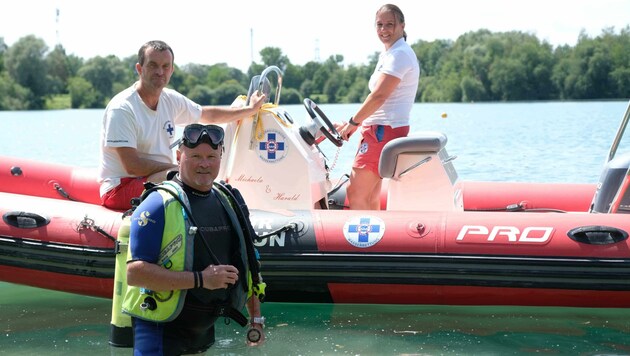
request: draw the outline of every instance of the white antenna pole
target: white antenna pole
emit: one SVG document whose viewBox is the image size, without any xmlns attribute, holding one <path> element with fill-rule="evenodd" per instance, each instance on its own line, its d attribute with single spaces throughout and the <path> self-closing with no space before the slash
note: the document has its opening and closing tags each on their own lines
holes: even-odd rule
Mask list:
<svg viewBox="0 0 630 356">
<path fill-rule="evenodd" d="M 249 63 L 253 63 L 254 61 L 254 53 L 253 36 L 253 28 L 250 28 L 250 50 L 251 62 Z"/>
</svg>

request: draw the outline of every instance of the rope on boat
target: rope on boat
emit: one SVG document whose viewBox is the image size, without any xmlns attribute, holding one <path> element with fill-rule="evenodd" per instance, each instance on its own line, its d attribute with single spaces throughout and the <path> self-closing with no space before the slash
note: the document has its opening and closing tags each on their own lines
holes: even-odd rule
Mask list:
<svg viewBox="0 0 630 356">
<path fill-rule="evenodd" d="M 111 240 L 111 241 L 116 242 L 116 238 L 111 235 L 104 230 L 102 228 L 95 224 L 94 220 L 90 218 L 86 215 L 77 227 L 77 232 L 78 232 L 83 229 L 88 229 L 99 233 Z"/>
<path fill-rule="evenodd" d="M 329 197 L 330 196 L 336 193 L 344 184 L 348 182 L 350 178 L 349 174 L 346 173 L 339 178 L 336 185 L 328 192 Z"/>
<path fill-rule="evenodd" d="M 59 183 L 55 182 L 53 185 L 54 189 L 63 197 L 71 201 L 78 201 L 75 199 L 71 198 L 69 194 L 63 189 Z"/>
<path fill-rule="evenodd" d="M 291 222 L 275 230 L 265 234 L 259 235 L 254 236 L 253 239 L 258 242 L 262 241 L 264 239 L 274 235 L 278 235 L 282 232 L 293 230 L 298 230 L 298 224 L 294 222 Z"/>
<path fill-rule="evenodd" d="M 519 203 L 511 204 L 504 208 L 498 208 L 476 209 L 466 209 L 466 211 L 476 211 L 495 212 L 499 211 L 512 212 L 549 212 L 566 213 L 566 211 L 557 209 L 547 208 L 526 208 L 525 202 L 521 202 Z"/>
</svg>

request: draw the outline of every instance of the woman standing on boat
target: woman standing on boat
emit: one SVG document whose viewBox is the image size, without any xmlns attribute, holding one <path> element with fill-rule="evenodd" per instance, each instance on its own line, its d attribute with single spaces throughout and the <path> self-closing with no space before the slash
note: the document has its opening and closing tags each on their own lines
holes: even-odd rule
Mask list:
<svg viewBox="0 0 630 356">
<path fill-rule="evenodd" d="M 375 210 L 380 209 L 380 195 L 382 179 L 379 174 L 378 168 L 381 151 L 386 143 L 396 138 L 408 136 L 409 128 L 409 117 L 416 95 L 420 72 L 418 61 L 414 51 L 406 42 L 405 22 L 403 13 L 397 5 L 385 4 L 377 11 L 375 25 L 377 36 L 385 47 L 385 51 L 380 54 L 378 62 L 369 82 L 370 93 L 357 112 L 348 122 L 338 125 L 338 131 L 345 141 L 360 127 L 362 139 L 354 161 L 347 193 L 350 209 Z"/>
</svg>

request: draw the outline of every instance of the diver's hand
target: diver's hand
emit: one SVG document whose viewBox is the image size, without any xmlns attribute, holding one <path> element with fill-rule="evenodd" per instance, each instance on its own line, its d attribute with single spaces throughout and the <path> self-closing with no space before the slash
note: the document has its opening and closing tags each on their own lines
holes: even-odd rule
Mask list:
<svg viewBox="0 0 630 356">
<path fill-rule="evenodd" d="M 210 290 L 215 289 L 224 289 L 230 286 L 235 284 L 238 280 L 238 269 L 231 265 L 210 265 L 201 272 L 201 274 L 203 281 L 203 287 Z"/>
</svg>

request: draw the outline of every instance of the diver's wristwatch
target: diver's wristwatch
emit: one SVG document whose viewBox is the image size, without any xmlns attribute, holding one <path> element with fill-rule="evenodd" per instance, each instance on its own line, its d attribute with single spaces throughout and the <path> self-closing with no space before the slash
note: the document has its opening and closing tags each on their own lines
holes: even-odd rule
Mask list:
<svg viewBox="0 0 630 356">
<path fill-rule="evenodd" d="M 261 331 L 255 328 L 250 328 L 247 333 L 247 340 L 253 343 L 257 343 L 262 338 L 262 334 Z"/>
<path fill-rule="evenodd" d="M 262 334 L 260 330 L 256 328 L 252 327 L 248 330 L 247 335 L 247 339 L 251 342 L 255 343 L 258 342 L 262 338 Z M 264 327 L 265 319 L 265 318 L 261 316 L 262 317 L 254 317 L 250 319 L 250 324 L 258 324 Z"/>
</svg>

